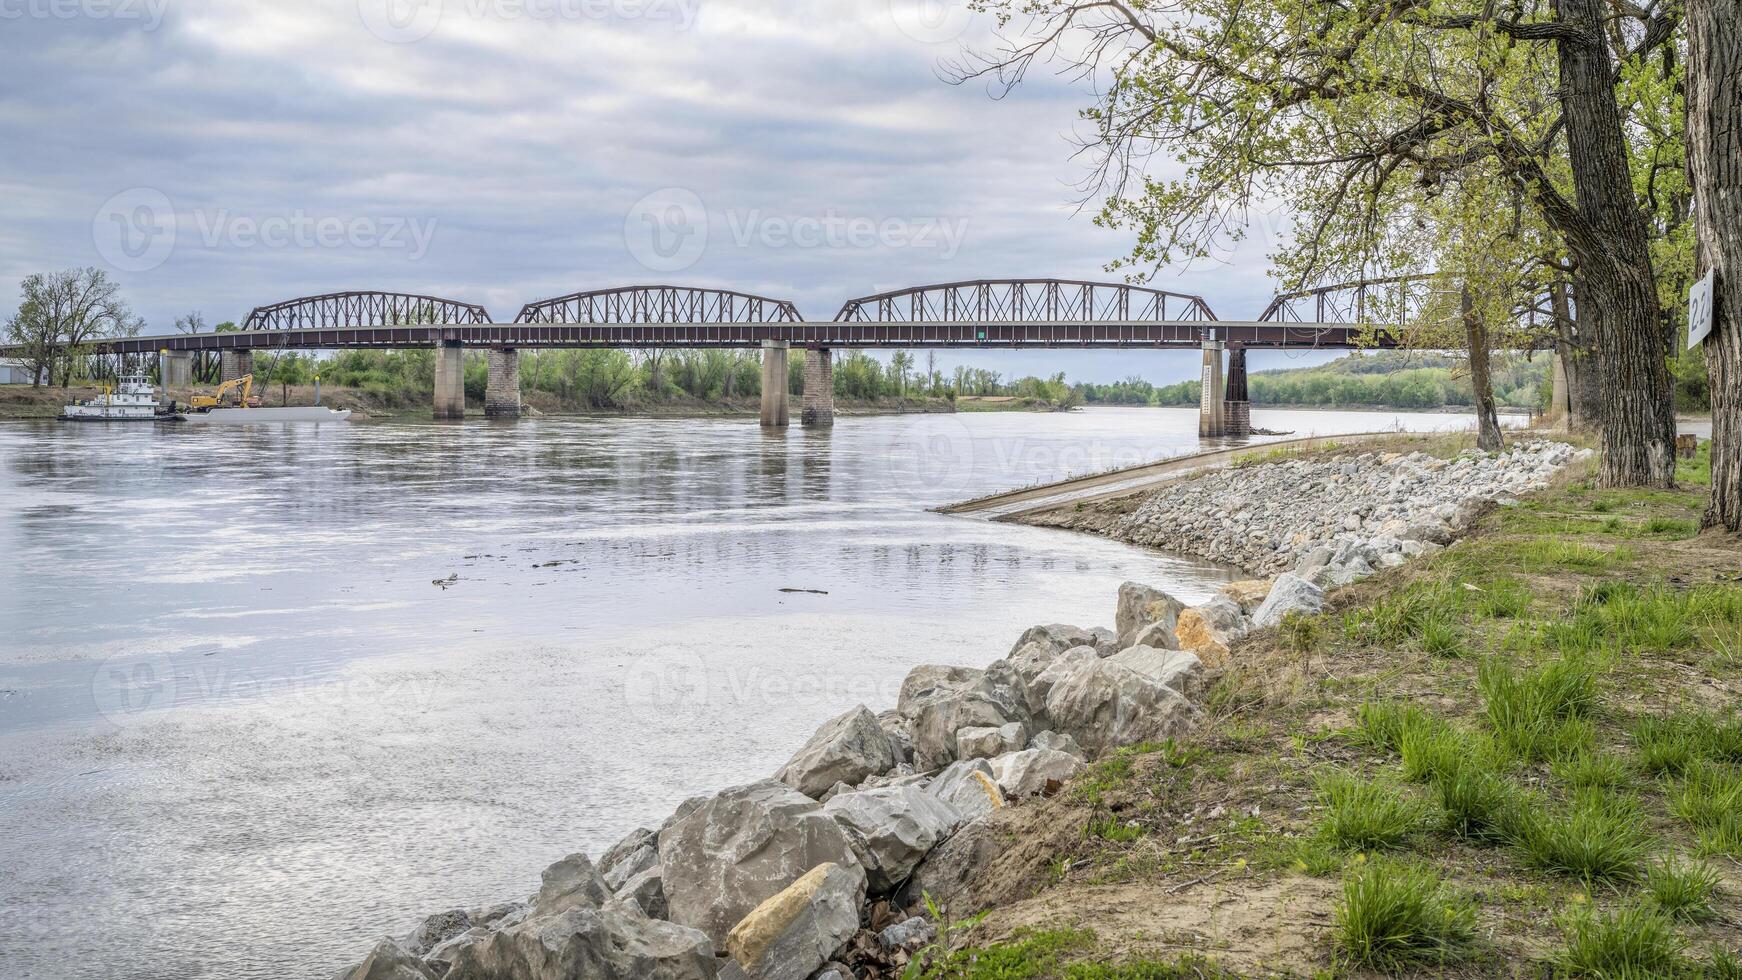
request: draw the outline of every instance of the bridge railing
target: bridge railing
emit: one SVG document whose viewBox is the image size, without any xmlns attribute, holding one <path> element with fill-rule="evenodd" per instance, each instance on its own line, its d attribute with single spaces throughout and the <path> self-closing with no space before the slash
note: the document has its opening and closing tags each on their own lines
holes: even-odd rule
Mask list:
<svg viewBox="0 0 1742 980">
<path fill-rule="evenodd" d="M 1007 322 L 1042 321 L 1117 322 L 1216 321 L 1216 317 L 1202 297 L 1129 284 L 1055 279 L 999 279 L 966 281 L 904 288 L 846 301 L 834 319 L 838 322 Z"/>
<path fill-rule="evenodd" d="M 515 323 L 664 324 L 789 323 L 803 320 L 792 302 L 728 290 L 663 285 L 618 287 L 579 292 L 526 304 L 515 319 Z"/>
<path fill-rule="evenodd" d="M 244 320 L 242 330 L 334 329 L 430 324 L 489 323 L 491 317 L 483 306 L 427 295 L 373 291 L 348 291 L 296 298 L 253 309 Z"/>
</svg>

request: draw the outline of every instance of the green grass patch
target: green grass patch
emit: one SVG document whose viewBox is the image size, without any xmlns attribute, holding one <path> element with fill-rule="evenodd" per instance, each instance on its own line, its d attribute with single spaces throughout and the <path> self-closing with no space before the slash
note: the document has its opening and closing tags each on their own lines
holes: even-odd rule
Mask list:
<svg viewBox="0 0 1742 980">
<path fill-rule="evenodd" d="M 1362 703 L 1357 709 L 1357 727 L 1350 733 L 1356 741 L 1378 750 L 1394 752 L 1400 751 L 1405 735 L 1413 729 L 1438 727 L 1444 724 L 1418 706 L 1407 702 L 1390 700 L 1372 700 Z"/>
<path fill-rule="evenodd" d="M 1325 810 L 1318 823 L 1316 836 L 1330 846 L 1350 851 L 1362 851 L 1397 847 L 1424 823 L 1425 807 L 1401 786 L 1385 781 L 1363 779 L 1348 772 L 1339 770 L 1319 775 L 1316 786 L 1318 797 Z"/>
<path fill-rule="evenodd" d="M 949 950 L 940 946 L 928 947 L 911 961 L 903 976 L 905 980 L 1033 980 L 1051 975 L 1055 972 L 1060 956 L 1090 945 L 1096 936 L 1092 931 L 1081 929 L 1061 929 L 1036 931 L 1019 931 L 1008 942 Z"/>
<path fill-rule="evenodd" d="M 1389 862 L 1375 862 L 1356 870 L 1345 879 L 1342 898 L 1335 911 L 1336 930 L 1335 939 L 1339 958 L 1344 964 L 1393 973 L 1417 966 L 1450 964 L 1468 958 L 1474 951 L 1476 933 L 1473 905 L 1423 868 Z"/>
<path fill-rule="evenodd" d="M 1691 767 L 1670 789 L 1669 804 L 1671 813 L 1694 830 L 1701 854 L 1742 857 L 1742 776 L 1732 767 L 1709 763 L 1702 763 Z"/>
<path fill-rule="evenodd" d="M 1086 832 L 1088 836 L 1118 843 L 1127 843 L 1140 839 L 1146 832 L 1142 825 L 1132 821 L 1126 821 L 1110 816 L 1092 821 L 1087 825 Z"/>
<path fill-rule="evenodd" d="M 1627 759 L 1615 754 L 1593 750 L 1579 753 L 1556 761 L 1552 767 L 1553 773 L 1570 787 L 1577 790 L 1590 789 L 1614 789 L 1626 786 L 1630 780 Z"/>
<path fill-rule="evenodd" d="M 1658 909 L 1671 917 L 1687 921 L 1702 921 L 1711 917 L 1714 913 L 1712 902 L 1720 882 L 1720 877 L 1714 868 L 1704 863 L 1680 863 L 1666 860 L 1648 867 L 1642 883 L 1644 891 Z"/>
<path fill-rule="evenodd" d="M 1521 810 L 1510 833 L 1528 864 L 1543 870 L 1572 875 L 1589 882 L 1622 882 L 1636 879 L 1653 842 L 1644 828 L 1638 802 L 1634 797 L 1598 791 L 1580 792 L 1570 804 L 1554 809 L 1532 807 Z"/>
<path fill-rule="evenodd" d="M 1588 908 L 1563 916 L 1561 924 L 1566 946 L 1555 958 L 1562 971 L 1570 976 L 1642 980 L 1677 976 L 1686 972 L 1685 945 L 1669 917 L 1648 903 L 1639 903 L 1610 912 L 1598 912 Z"/>
<path fill-rule="evenodd" d="M 1530 668 L 1493 656 L 1481 664 L 1478 671 L 1478 686 L 1485 699 L 1485 715 L 1503 745 L 1524 759 L 1560 759 L 1589 747 L 1593 732 L 1583 717 L 1595 706 L 1597 698 L 1597 672 L 1585 658 L 1564 656 Z"/>
</svg>

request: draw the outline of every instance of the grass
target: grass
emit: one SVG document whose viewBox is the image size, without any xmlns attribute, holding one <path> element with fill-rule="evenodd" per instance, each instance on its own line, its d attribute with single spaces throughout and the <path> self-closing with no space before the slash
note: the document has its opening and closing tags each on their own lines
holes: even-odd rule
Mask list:
<svg viewBox="0 0 1742 980">
<path fill-rule="evenodd" d="M 1425 808 L 1402 787 L 1387 782 L 1363 779 L 1345 771 L 1330 771 L 1317 779 L 1317 795 L 1325 810 L 1318 824 L 1316 836 L 1330 846 L 1350 851 L 1362 851 L 1397 847 L 1412 833 L 1421 828 L 1425 818 Z"/>
<path fill-rule="evenodd" d="M 1700 853 L 1742 858 L 1742 777 L 1734 768 L 1703 762 L 1691 768 L 1670 789 L 1669 800 L 1670 812 L 1694 831 Z"/>
<path fill-rule="evenodd" d="M 1416 728 L 1434 726 L 1440 724 L 1419 706 L 1400 701 L 1376 700 L 1362 703 L 1356 711 L 1357 725 L 1352 734 L 1355 739 L 1375 749 L 1394 752 L 1400 751 L 1405 735 Z"/>
<path fill-rule="evenodd" d="M 1607 913 L 1586 909 L 1565 915 L 1560 922 L 1566 945 L 1556 958 L 1561 971 L 1573 976 L 1641 980 L 1678 976 L 1686 972 L 1685 943 L 1677 933 L 1672 919 L 1648 903 L 1635 903 Z"/>
<path fill-rule="evenodd" d="M 1645 892 L 1657 909 L 1673 918 L 1689 921 L 1702 921 L 1714 915 L 1713 899 L 1720 882 L 1720 877 L 1715 869 L 1704 863 L 1685 864 L 1666 860 L 1648 867 L 1642 883 Z"/>
<path fill-rule="evenodd" d="M 1569 874 L 1590 882 L 1626 882 L 1637 878 L 1653 841 L 1642 826 L 1640 807 L 1634 797 L 1598 791 L 1589 791 L 1579 794 L 1570 804 L 1556 809 L 1532 808 L 1523 812 L 1518 825 L 1510 833 L 1529 865 L 1544 870 Z"/>
<path fill-rule="evenodd" d="M 1483 662 L 1478 670 L 1478 686 L 1486 701 L 1485 714 L 1499 739 L 1511 750 L 1524 759 L 1550 759 L 1563 757 L 1589 744 L 1588 729 L 1578 723 L 1596 704 L 1597 671 L 1583 658 L 1565 656 L 1531 668 L 1492 656 Z"/>
<path fill-rule="evenodd" d="M 1446 965 L 1471 957 L 1475 943 L 1475 912 L 1470 902 L 1449 889 L 1429 871 L 1419 867 L 1388 862 L 1374 862 L 1354 871 L 1345 879 L 1342 898 L 1335 911 L 1335 941 L 1340 959 L 1349 965 L 1390 972 L 1421 965 Z"/>
</svg>

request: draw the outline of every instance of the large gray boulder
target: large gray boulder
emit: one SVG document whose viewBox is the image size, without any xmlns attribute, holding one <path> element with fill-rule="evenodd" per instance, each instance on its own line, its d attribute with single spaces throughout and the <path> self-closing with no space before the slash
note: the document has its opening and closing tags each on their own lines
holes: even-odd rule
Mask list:
<svg viewBox="0 0 1742 980">
<path fill-rule="evenodd" d="M 945 768 L 925 788 L 926 792 L 949 805 L 966 820 L 972 820 L 1004 805 L 1004 800 L 990 763 L 983 759 L 957 761 Z"/>
<path fill-rule="evenodd" d="M 1012 722 L 997 728 L 966 728 L 957 732 L 956 758 L 960 759 L 989 758 L 1022 748 L 1027 742 L 1027 728 L 1022 722 Z"/>
<path fill-rule="evenodd" d="M 1135 646 L 1110 658 L 1106 662 L 1130 668 L 1193 699 L 1200 695 L 1205 682 L 1205 669 L 1199 657 L 1191 652 L 1142 646 Z"/>
<path fill-rule="evenodd" d="M 575 852 L 545 869 L 541 876 L 541 887 L 533 902 L 532 914 L 542 916 L 554 915 L 576 907 L 597 908 L 610 898 L 611 892 L 586 854 Z"/>
<path fill-rule="evenodd" d="M 1084 761 L 1076 755 L 1052 749 L 1038 748 L 1009 753 L 992 760 L 994 775 L 1003 794 L 1011 800 L 1044 793 L 1049 786 L 1061 784 L 1083 768 Z"/>
<path fill-rule="evenodd" d="M 1031 738 L 1027 748 L 1032 749 L 1045 749 L 1063 752 L 1075 756 L 1080 759 L 1086 760 L 1086 754 L 1073 737 L 1048 730 L 1036 734 Z"/>
<path fill-rule="evenodd" d="M 1005 832 L 993 824 L 988 817 L 967 823 L 940 845 L 922 862 L 897 895 L 898 904 L 910 908 L 929 899 L 939 905 L 950 918 L 963 918 L 978 911 L 974 887 L 985 875 L 985 870 L 1008 845 Z"/>
<path fill-rule="evenodd" d="M 985 670 L 951 669 L 924 666 L 915 668 L 904 682 L 898 710 L 912 722 L 914 741 L 914 765 L 923 771 L 942 767 L 956 758 L 956 733 L 965 728 L 995 728 L 1028 719 L 1027 698 L 1020 677 L 1007 661 L 997 661 Z"/>
<path fill-rule="evenodd" d="M 785 889 L 761 903 L 732 928 L 725 941 L 731 964 L 721 975 L 760 980 L 806 980 L 832 957 L 860 928 L 860 908 L 865 898 L 865 876 L 860 868 L 827 863 L 812 869 Z"/>
<path fill-rule="evenodd" d="M 713 940 L 699 930 L 644 916 L 624 907 L 600 909 L 572 908 L 560 914 L 537 916 L 461 948 L 444 980 L 712 980 L 718 972 Z"/>
<path fill-rule="evenodd" d="M 1047 699 L 1047 714 L 1055 730 L 1071 735 L 1092 757 L 1110 749 L 1185 735 L 1196 721 L 1197 710 L 1181 693 L 1145 673 L 1117 663 L 1120 655 L 1080 666 L 1052 687 Z"/>
<path fill-rule="evenodd" d="M 718 944 L 745 914 L 820 864 L 857 865 L 847 833 L 815 801 L 783 783 L 769 780 L 727 789 L 701 805 L 660 834 L 660 863 L 671 921 L 703 930 Z"/>
<path fill-rule="evenodd" d="M 813 798 L 819 797 L 837 783 L 857 784 L 868 777 L 890 771 L 899 761 L 895 747 L 876 715 L 862 704 L 823 724 L 797 753 L 776 773 L 775 778 Z"/>
<path fill-rule="evenodd" d="M 1309 615 L 1319 613 L 1324 607 L 1324 591 L 1309 581 L 1291 572 L 1285 572 L 1277 578 L 1268 595 L 1252 616 L 1254 626 L 1260 628 L 1278 625 L 1291 611 Z"/>
<path fill-rule="evenodd" d="M 1053 686 L 1081 666 L 1099 660 L 1103 655 L 1086 647 L 1079 647 L 1068 650 L 1061 654 L 1043 671 L 1027 684 L 1026 693 L 1031 715 L 1037 718 L 1044 719 L 1046 700 Z"/>
<path fill-rule="evenodd" d="M 337 974 L 333 980 L 437 980 L 437 974 L 417 957 L 394 940 L 383 938 L 359 964 Z"/>
<path fill-rule="evenodd" d="M 1131 646 L 1142 629 L 1161 622 L 1171 632 L 1179 611 L 1184 608 L 1184 604 L 1161 590 L 1143 584 L 1127 581 L 1119 587 L 1114 628 L 1121 646 Z"/>
<path fill-rule="evenodd" d="M 651 918 L 668 919 L 669 911 L 663 888 L 663 873 L 657 864 L 628 879 L 607 903 L 605 907 L 630 906 Z"/>
<path fill-rule="evenodd" d="M 874 896 L 887 895 L 903 882 L 927 853 L 965 821 L 962 813 L 949 803 L 916 785 L 902 785 L 840 794 L 824 805 L 824 812 L 837 821 L 846 832 L 866 872 L 868 892 Z"/>
<path fill-rule="evenodd" d="M 1011 650 L 1011 657 L 1028 644 L 1039 644 L 1049 649 L 1055 654 L 1075 646 L 1094 646 L 1098 640 L 1095 631 L 1064 624 L 1046 624 L 1031 627 L 1023 633 Z"/>
<path fill-rule="evenodd" d="M 896 709 L 888 709 L 877 714 L 877 718 L 895 754 L 898 766 L 902 764 L 911 764 L 913 759 L 912 723 Z"/>
<path fill-rule="evenodd" d="M 614 892 L 624 881 L 657 862 L 657 832 L 646 828 L 636 828 L 609 849 L 604 852 L 596 863 L 597 870 Z M 626 861 L 628 866 L 625 870 L 618 870 Z M 651 862 L 644 852 L 652 852 Z"/>
<path fill-rule="evenodd" d="M 451 938 L 470 929 L 474 924 L 468 912 L 462 909 L 454 909 L 426 917 L 414 930 L 400 941 L 400 945 L 413 955 L 424 956 L 432 949 Z"/>
</svg>

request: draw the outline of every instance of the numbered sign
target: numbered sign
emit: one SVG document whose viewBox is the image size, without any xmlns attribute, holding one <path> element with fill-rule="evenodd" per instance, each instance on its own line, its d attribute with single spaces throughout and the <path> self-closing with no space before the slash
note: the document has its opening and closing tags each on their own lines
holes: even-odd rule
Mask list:
<svg viewBox="0 0 1742 980">
<path fill-rule="evenodd" d="M 1715 270 L 1710 271 L 1690 288 L 1689 299 L 1688 328 L 1688 349 L 1692 349 L 1702 342 L 1711 332 L 1713 325 L 1713 310 Z"/>
</svg>

